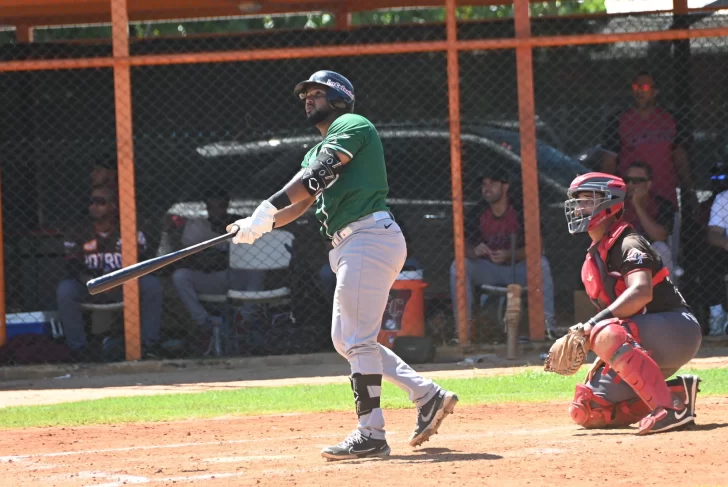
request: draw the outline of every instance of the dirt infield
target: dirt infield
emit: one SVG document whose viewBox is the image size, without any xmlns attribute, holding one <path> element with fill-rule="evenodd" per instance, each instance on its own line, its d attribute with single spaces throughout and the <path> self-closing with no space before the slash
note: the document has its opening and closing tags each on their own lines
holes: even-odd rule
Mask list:
<svg viewBox="0 0 728 487">
<path fill-rule="evenodd" d="M 727 485 L 726 460 L 728 398 L 707 398 L 698 402 L 699 424 L 687 430 L 638 438 L 632 429 L 585 431 L 569 422 L 564 404 L 503 405 L 460 408 L 444 424 L 440 433 L 420 450 L 412 450 L 406 442 L 414 424 L 414 410 L 400 410 L 387 412 L 389 440 L 393 450 L 390 458 L 359 461 L 327 462 L 318 455 L 321 448 L 342 439 L 354 425 L 354 415 L 343 413 L 226 418 L 152 424 L 11 430 L 0 435 L 0 453 L 0 469 L 3 473 L 2 485 L 85 486 L 117 487 L 140 484 L 174 485 L 337 486 L 494 486 L 498 485 L 579 487 L 588 485 L 673 486 Z"/>
<path fill-rule="evenodd" d="M 414 410 L 386 411 L 392 456 L 381 460 L 327 462 L 318 455 L 321 448 L 340 441 L 356 423 L 354 413 L 341 413 L 234 417 L 176 422 L 66 428 L 41 428 L 6 430 L 0 434 L 0 486 L 89 486 L 118 487 L 135 484 L 244 486 L 248 485 L 346 487 L 361 486 L 559 486 L 611 485 L 700 486 L 728 485 L 725 448 L 728 443 L 728 398 L 698 398 L 698 424 L 688 430 L 643 437 L 635 436 L 635 428 L 604 431 L 585 431 L 569 422 L 565 403 L 458 407 L 437 435 L 421 449 L 413 450 L 406 444 L 415 422 Z M 44 404 L 104 397 L 231 389 L 254 386 L 276 386 L 298 383 L 346 383 L 347 363 L 296 366 L 296 378 L 290 378 L 291 367 L 240 369 L 225 366 L 182 369 L 164 373 L 143 373 L 101 376 L 94 369 L 73 369 L 71 377 L 7 381 L 2 384 L 0 406 Z M 442 378 L 509 374 L 541 366 L 501 368 L 499 361 L 487 356 L 484 364 L 431 364 L 416 367 L 426 376 Z M 707 353 L 688 365 L 697 368 L 726 367 L 728 358 Z M 523 365 L 536 362 L 524 356 Z"/>
</svg>

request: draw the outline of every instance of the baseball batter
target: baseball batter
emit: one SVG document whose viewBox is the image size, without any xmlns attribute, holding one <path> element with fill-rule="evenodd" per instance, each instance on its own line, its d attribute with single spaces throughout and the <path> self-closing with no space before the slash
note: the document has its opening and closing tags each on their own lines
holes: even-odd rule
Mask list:
<svg viewBox="0 0 728 487">
<path fill-rule="evenodd" d="M 582 280 L 587 292 L 599 311 L 587 323 L 574 326 L 569 333 L 579 333 L 586 337 L 589 346 L 599 357 L 584 384 L 578 384 L 569 410 L 572 420 L 586 428 L 601 428 L 609 426 L 624 426 L 639 422 L 639 434 L 662 432 L 694 422 L 696 397 L 700 378 L 693 376 L 679 376 L 669 381 L 664 381 L 695 356 L 701 344 L 701 327 L 670 278 L 658 255 L 646 239 L 634 231 L 630 225 L 622 220 L 626 190 L 625 182 L 618 177 L 602 173 L 590 173 L 578 177 L 571 183 L 565 208 L 570 233 L 588 232 L 593 242 L 589 249 L 582 270 Z"/>
<path fill-rule="evenodd" d="M 261 203 L 252 216 L 235 222 L 240 228 L 233 243 L 252 243 L 263 234 L 292 222 L 316 202 L 316 215 L 321 224 L 321 234 L 332 242 L 329 260 L 337 281 L 333 304 L 332 339 L 336 350 L 350 362 L 351 381 L 359 422 L 358 427 L 342 443 L 322 449 L 322 456 L 330 460 L 386 456 L 391 452 L 385 437 L 383 412 L 380 407 L 381 385 L 383 376 L 407 393 L 418 408 L 417 426 L 410 440 L 410 446 L 418 446 L 435 434 L 443 420 L 455 408 L 458 397 L 419 375 L 390 350 L 376 342 L 389 292 L 406 259 L 405 239 L 386 203 L 388 185 L 382 143 L 376 129 L 369 120 L 353 113 L 355 98 L 353 85 L 343 75 L 330 71 L 319 71 L 295 87 L 294 94 L 304 102 L 307 121 L 321 132 L 324 139 L 305 155 L 299 173 L 277 193 Z"/>
</svg>

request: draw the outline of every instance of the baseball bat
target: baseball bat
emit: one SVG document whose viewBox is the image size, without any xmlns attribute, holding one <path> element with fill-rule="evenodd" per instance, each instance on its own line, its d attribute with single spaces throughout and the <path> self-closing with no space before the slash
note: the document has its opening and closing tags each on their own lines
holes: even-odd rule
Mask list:
<svg viewBox="0 0 728 487">
<path fill-rule="evenodd" d="M 237 226 L 233 226 L 230 232 L 208 240 L 171 253 L 143 261 L 90 280 L 86 283 L 89 293 L 93 295 L 101 293 L 116 287 L 128 281 L 144 276 L 172 263 L 228 240 L 231 240 L 237 233 L 239 229 Z"/>
</svg>

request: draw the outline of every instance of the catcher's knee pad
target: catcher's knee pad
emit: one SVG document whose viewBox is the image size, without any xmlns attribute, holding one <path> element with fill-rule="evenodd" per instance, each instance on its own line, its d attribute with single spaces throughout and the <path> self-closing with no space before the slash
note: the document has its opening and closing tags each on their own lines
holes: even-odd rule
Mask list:
<svg viewBox="0 0 728 487">
<path fill-rule="evenodd" d="M 360 417 L 371 413 L 373 409 L 380 408 L 381 391 L 382 375 L 369 374 L 365 375 L 355 373 L 350 378 L 351 385 L 354 395 L 357 415 Z"/>
<path fill-rule="evenodd" d="M 587 429 L 602 428 L 613 426 L 626 426 L 636 423 L 649 414 L 652 410 L 640 399 L 612 403 L 594 394 L 592 390 L 583 384 L 577 384 L 575 396 L 569 408 L 569 413 L 573 421 Z"/>
<path fill-rule="evenodd" d="M 678 399 L 674 402 L 673 397 L 656 362 L 652 359 L 628 330 L 636 327 L 627 320 L 611 319 L 599 323 L 591 330 L 590 341 L 591 349 L 619 375 L 652 410 L 661 407 L 673 409 L 678 409 L 682 407 L 682 402 Z"/>
<path fill-rule="evenodd" d="M 569 407 L 569 415 L 574 422 L 586 428 L 599 428 L 607 425 L 610 414 L 605 410 L 610 407 L 611 403 L 594 394 L 590 388 L 583 384 L 577 384 L 574 398 Z"/>
</svg>

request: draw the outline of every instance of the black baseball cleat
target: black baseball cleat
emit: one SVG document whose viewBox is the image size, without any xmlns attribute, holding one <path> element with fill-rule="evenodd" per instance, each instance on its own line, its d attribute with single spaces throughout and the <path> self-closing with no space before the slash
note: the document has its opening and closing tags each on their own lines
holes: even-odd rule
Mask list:
<svg viewBox="0 0 728 487">
<path fill-rule="evenodd" d="M 682 427 L 695 422 L 695 405 L 697 394 L 699 390 L 698 386 L 701 381 L 697 376 L 689 375 L 684 376 L 679 376 L 667 382 L 669 386 L 679 385 L 681 381 L 685 391 L 685 396 L 681 409 L 667 409 L 660 407 L 653 411 L 647 416 L 640 421 L 639 426 L 638 434 L 643 435 L 668 431 Z M 679 403 L 681 399 L 674 398 Z"/>
<path fill-rule="evenodd" d="M 689 407 L 689 413 L 694 419 L 696 416 L 695 412 L 697 393 L 700 392 L 699 385 L 703 380 L 694 375 L 679 375 L 674 378 L 667 381 L 667 385 L 672 388 L 675 386 L 681 386 L 684 388 L 685 396 L 685 405 Z"/>
<path fill-rule="evenodd" d="M 357 429 L 348 436 L 345 440 L 338 444 L 323 449 L 320 455 L 330 461 L 375 457 L 384 457 L 389 455 L 391 451 L 385 439 L 379 440 L 365 436 Z"/>
<path fill-rule="evenodd" d="M 429 440 L 432 435 L 436 434 L 445 417 L 453 412 L 454 408 L 458 401 L 458 396 L 454 393 L 440 389 L 436 395 L 422 407 L 418 408 L 417 421 L 417 425 L 409 443 L 411 447 L 416 447 Z"/>
</svg>

